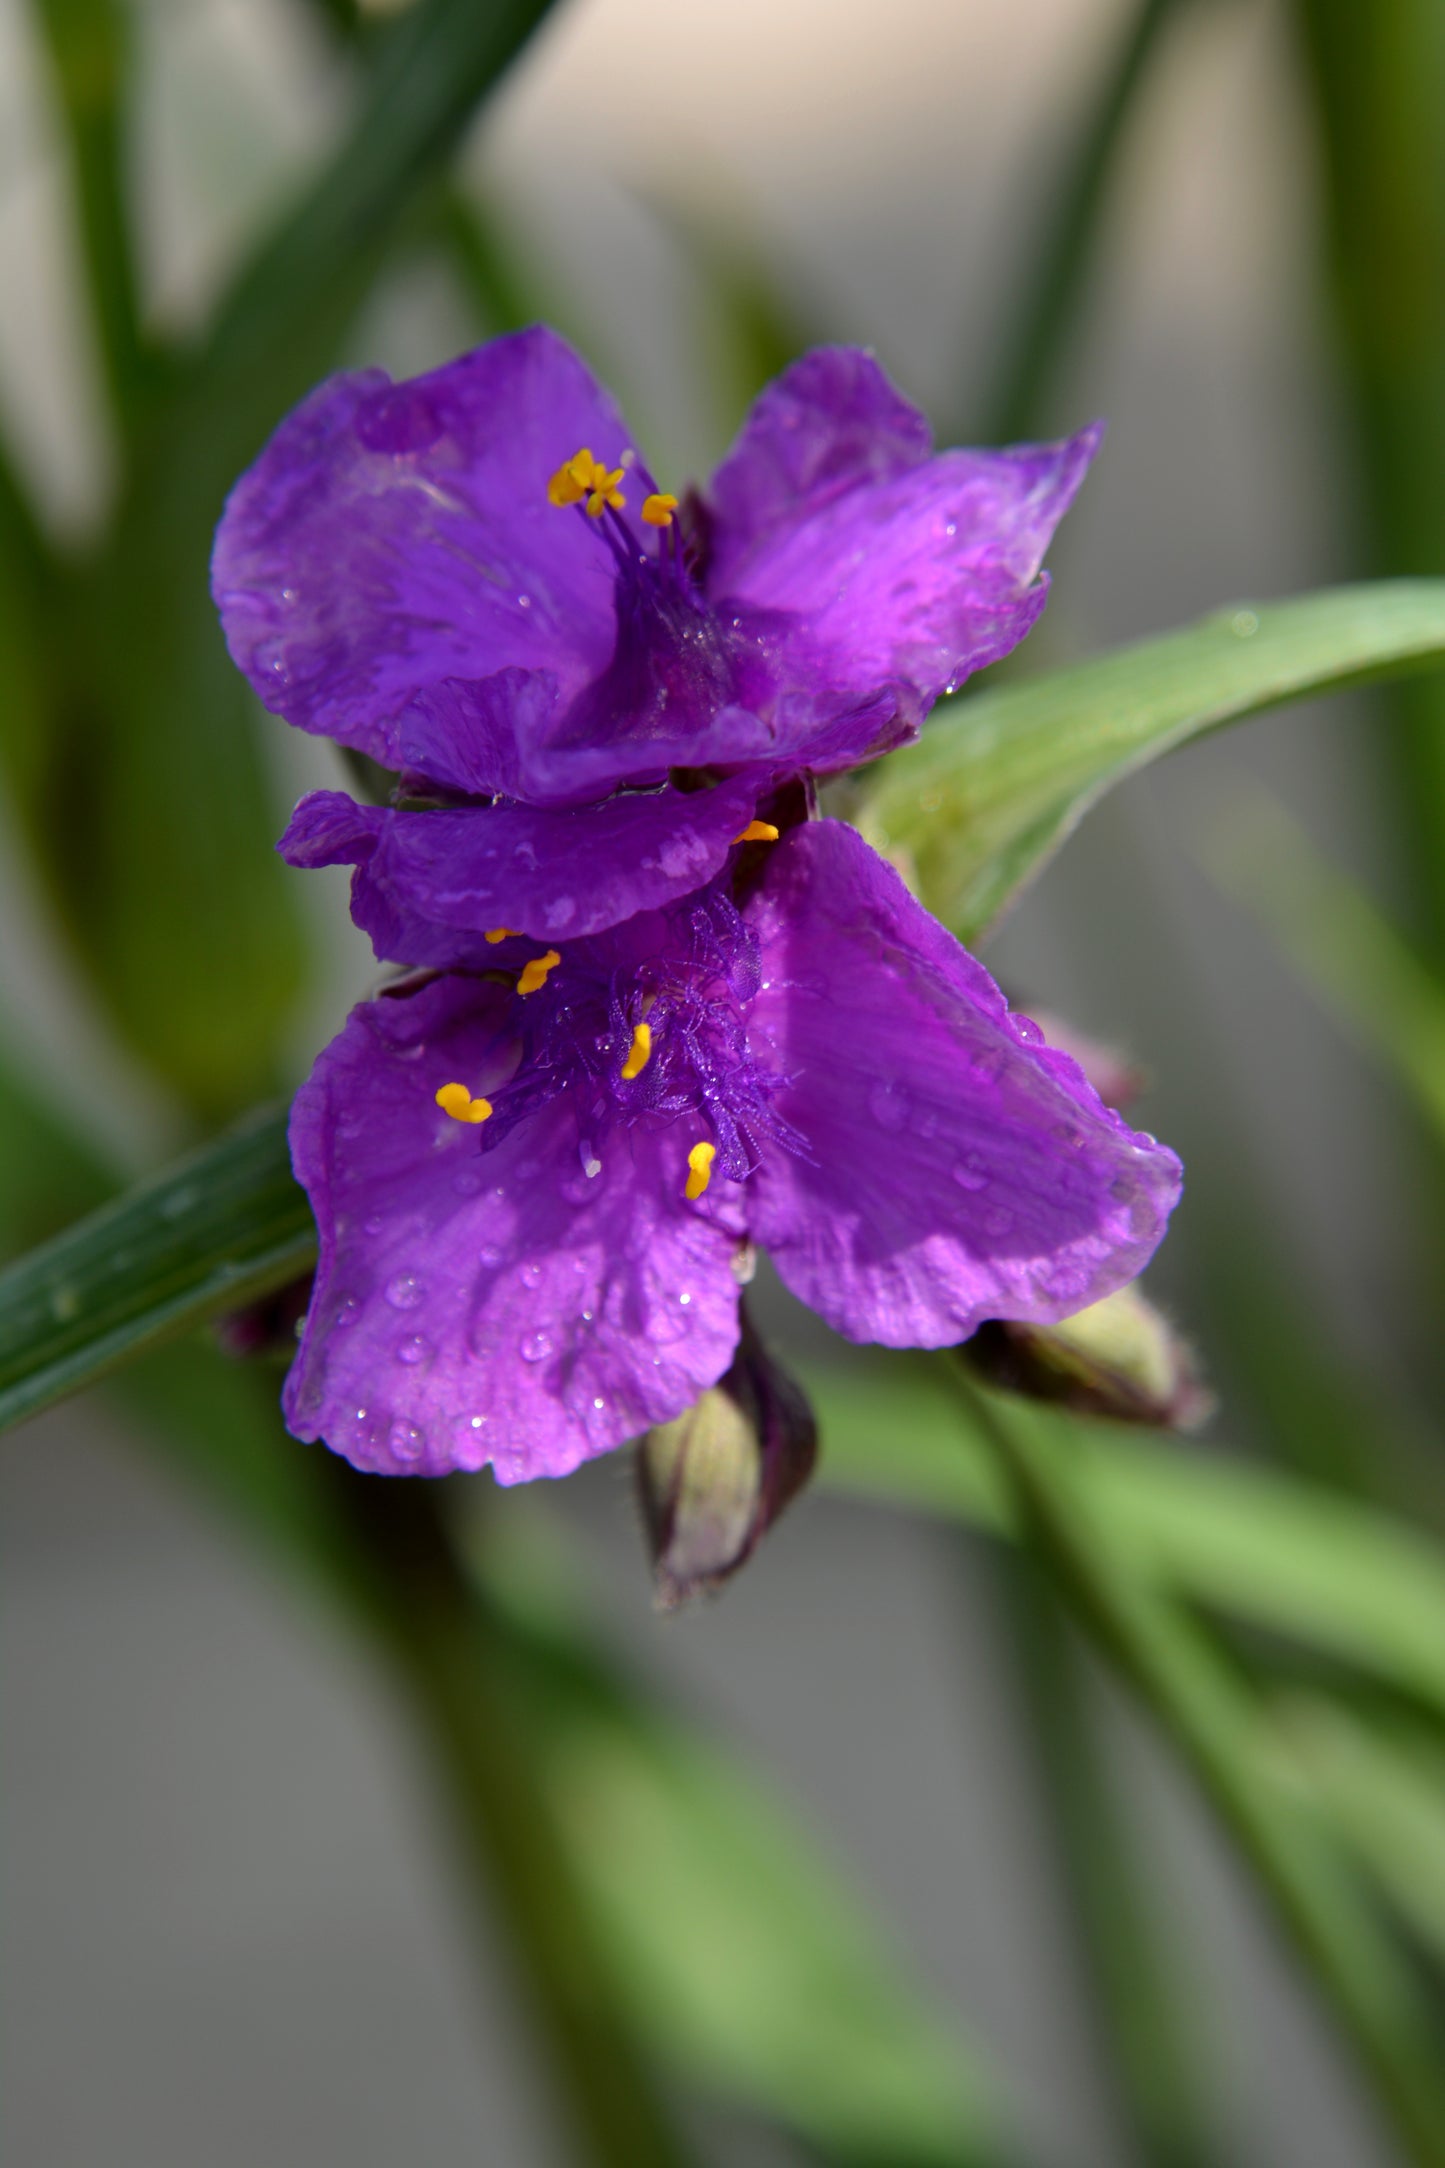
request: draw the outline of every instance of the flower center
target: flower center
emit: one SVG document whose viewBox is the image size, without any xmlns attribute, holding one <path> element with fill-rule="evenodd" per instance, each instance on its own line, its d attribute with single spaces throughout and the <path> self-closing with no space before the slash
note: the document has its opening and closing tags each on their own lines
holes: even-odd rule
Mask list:
<svg viewBox="0 0 1445 2168">
<path fill-rule="evenodd" d="M 606 671 L 547 732 L 550 749 L 583 752 L 627 740 L 637 743 L 640 773 L 646 771 L 646 749 L 691 734 L 707 719 L 732 706 L 764 714 L 774 689 L 772 670 L 758 645 L 758 628 L 739 615 L 721 620 L 704 595 L 678 513 L 679 499 L 660 490 L 631 453 L 611 469 L 585 446 L 552 473 L 545 492 L 552 506 L 580 520 L 613 560 L 617 642 Z M 647 492 L 641 501 L 641 535 L 629 520 L 625 485 L 634 481 Z"/>
<path fill-rule="evenodd" d="M 538 982 L 521 973 L 513 1008 L 497 1044 L 514 1048 L 517 1062 L 509 1080 L 480 1100 L 463 1084 L 446 1084 L 436 1099 L 453 1119 L 485 1125 L 478 1146 L 485 1153 L 541 1108 L 564 1096 L 575 1110 L 579 1153 L 585 1173 L 596 1174 L 609 1137 L 631 1126 L 682 1123 L 693 1131 L 684 1193 L 700 1198 L 715 1171 L 740 1182 L 754 1173 L 767 1143 L 806 1157 L 803 1141 L 772 1105 L 787 1079 L 760 1062 L 748 1038 L 747 1017 L 760 983 L 757 943 L 726 892 L 717 885 L 667 912 L 650 914 L 610 934 L 572 944 Z"/>
</svg>

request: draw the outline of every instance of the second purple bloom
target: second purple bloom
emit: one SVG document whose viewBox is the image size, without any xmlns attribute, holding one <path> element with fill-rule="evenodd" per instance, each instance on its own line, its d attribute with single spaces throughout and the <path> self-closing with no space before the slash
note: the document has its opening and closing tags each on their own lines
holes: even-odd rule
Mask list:
<svg viewBox="0 0 1445 2168">
<path fill-rule="evenodd" d="M 934 454 L 927 424 L 867 354 L 839 347 L 808 354 L 762 395 L 704 496 L 677 501 L 647 469 L 611 399 L 557 335 L 539 328 L 502 339 L 407 384 L 370 371 L 326 382 L 285 422 L 231 495 L 216 541 L 212 581 L 231 651 L 268 708 L 373 758 L 402 778 L 398 805 L 374 812 L 329 792 L 302 803 L 281 848 L 294 864 L 356 863 L 355 914 L 382 955 L 465 963 L 486 931 L 502 925 L 543 940 L 592 934 L 705 884 L 782 778 L 842 771 L 912 737 L 938 694 L 1009 652 L 1033 625 L 1047 597 L 1040 561 L 1098 443 L 1095 429 L 1061 444 Z M 578 883 L 579 809 L 586 808 L 587 885 Z"/>
</svg>

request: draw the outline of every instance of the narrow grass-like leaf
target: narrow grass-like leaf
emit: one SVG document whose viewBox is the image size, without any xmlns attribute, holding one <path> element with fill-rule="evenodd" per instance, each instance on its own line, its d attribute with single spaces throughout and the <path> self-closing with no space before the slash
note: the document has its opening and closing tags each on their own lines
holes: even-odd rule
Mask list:
<svg viewBox="0 0 1445 2168">
<path fill-rule="evenodd" d="M 1129 646 L 1043 677 L 964 698 L 939 710 L 920 743 L 890 757 L 864 795 L 858 823 L 872 843 L 904 864 L 926 903 L 965 941 L 975 941 L 1062 844 L 1094 801 L 1125 776 L 1199 735 L 1289 701 L 1445 662 L 1445 581 L 1400 581 L 1327 591 L 1286 602 L 1241 606 L 1174 633 Z"/>
<path fill-rule="evenodd" d="M 1064 366 L 1083 307 L 1118 159 L 1138 110 L 1163 33 L 1184 12 L 1189 0 L 1140 0 L 1087 97 L 1074 140 L 1059 161 L 1044 223 L 1030 253 L 1029 267 L 1013 315 L 997 345 L 997 355 L 977 437 L 966 431 L 968 441 L 1000 442 L 1036 433 L 1053 382 Z"/>
<path fill-rule="evenodd" d="M 102 366 L 116 423 L 123 434 L 131 423 L 146 380 L 146 357 L 139 322 L 134 241 L 129 213 L 125 145 L 129 28 L 120 0 L 35 0 L 35 15 L 49 54 L 68 149 L 85 280 Z"/>
<path fill-rule="evenodd" d="M 288 879 L 271 852 L 278 816 L 262 751 L 256 704 L 228 660 L 206 586 L 211 537 L 228 488 L 288 408 L 327 370 L 377 274 L 444 171 L 479 103 L 545 11 L 546 0 L 420 0 L 378 38 L 361 105 L 337 150 L 244 268 L 197 352 L 171 355 L 132 454 L 116 518 L 53 645 L 56 675 L 32 789 L 16 797 L 50 897 L 118 1032 L 210 1122 L 227 1118 L 279 1084 L 276 1047 L 290 1015 L 302 964 Z"/>
<path fill-rule="evenodd" d="M 1206 863 L 1219 882 L 1272 933 L 1290 962 L 1351 1030 L 1392 1071 L 1445 1143 L 1445 991 L 1362 887 L 1328 861 L 1284 808 L 1261 791 L 1235 806 L 1229 819 L 1206 839 Z"/>
<path fill-rule="evenodd" d="M 1174 1908 L 1160 1905 L 1147 1854 L 1139 1847 L 1139 1802 L 1113 1761 L 1079 1638 L 1033 1552 L 1021 1546 L 992 1554 L 993 1581 L 1028 1724 L 1038 1810 L 1051 1835 L 1081 1966 L 1088 2016 L 1137 2158 L 1172 2168 L 1223 2168 L 1206 2108 L 1208 2082 L 1200 2062 L 1192 1969 L 1166 1928 Z"/>
<path fill-rule="evenodd" d="M 1193 1603 L 1332 1654 L 1445 1713 L 1445 1552 L 1412 1527 L 1303 1481 L 1168 1439 L 1036 1409 L 1031 1420 L 1072 1459 L 1072 1481 L 1138 1573 Z M 846 1360 L 832 1367 L 792 1357 L 821 1419 L 821 1480 L 1009 1535 L 1015 1530 L 1008 1495 L 968 1409 L 957 1403 L 942 1358 Z"/>
<path fill-rule="evenodd" d="M 1325 1697 L 1295 1692 L 1276 1702 L 1275 1717 L 1339 1827 L 1405 1924 L 1436 1957 L 1445 1962 L 1445 1749 L 1438 1739 L 1412 1736 L 1399 1726 L 1366 1722 L 1358 1714 Z"/>
<path fill-rule="evenodd" d="M 959 1370 L 959 1389 L 1017 1509 L 1019 1525 L 1080 1623 L 1137 1695 L 1210 1802 L 1334 2019 L 1407 2156 L 1419 2168 L 1440 2168 L 1445 2161 L 1445 2097 L 1426 2004 L 1308 1791 L 1282 1757 L 1261 1750 L 1259 1712 L 1248 1694 L 1194 1623 L 1135 1569 L 1111 1527 L 1077 1484 L 1072 1460 L 1024 1402 L 1005 1408 L 977 1392 Z"/>
<path fill-rule="evenodd" d="M 1349 530 L 1360 568 L 1388 574 L 1445 574 L 1445 138 L 1439 119 L 1445 96 L 1445 47 L 1441 11 L 1433 0 L 1294 0 L 1290 10 L 1303 52 L 1301 117 L 1316 130 L 1313 144 L 1337 337 L 1330 344 L 1342 372 L 1342 411 L 1353 428 L 1363 503 Z M 1395 728 L 1370 731 L 1365 747 L 1380 767 L 1389 791 L 1399 866 L 1411 895 L 1410 928 L 1437 974 L 1445 978 L 1445 679 L 1402 686 L 1393 699 Z M 1426 1235 L 1440 1226 L 1439 1181 L 1430 1190 Z"/>
<path fill-rule="evenodd" d="M 314 1255 L 316 1236 L 308 1202 L 289 1172 L 284 1111 L 262 1113 L 0 1272 L 0 1426 L 14 1422 L 104 1374 L 112 1366 L 174 1332 L 271 1291 L 306 1270 Z"/>
<path fill-rule="evenodd" d="M 549 1796 L 618 1968 L 618 1983 L 639 2025 L 683 2078 L 778 2118 L 835 2161 L 903 2168 L 962 2168 L 996 2158 L 978 2076 L 962 2048 L 800 1822 L 731 1754 L 670 1713 L 599 1648 L 558 1581 L 556 1558 L 527 1547 L 519 1561 L 514 1537 L 503 1564 L 518 1653 L 532 1674 L 525 1699 L 546 1745 Z"/>
</svg>

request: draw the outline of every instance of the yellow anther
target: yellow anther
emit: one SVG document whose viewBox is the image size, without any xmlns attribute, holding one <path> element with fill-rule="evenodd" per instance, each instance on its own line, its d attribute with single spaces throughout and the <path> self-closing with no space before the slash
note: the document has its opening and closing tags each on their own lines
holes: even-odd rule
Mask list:
<svg viewBox="0 0 1445 2168">
<path fill-rule="evenodd" d="M 774 842 L 778 840 L 780 832 L 776 825 L 755 818 L 733 840 L 734 845 L 746 842 Z"/>
<path fill-rule="evenodd" d="M 600 518 L 604 509 L 609 507 L 621 511 L 625 505 L 625 500 L 619 487 L 624 471 L 621 467 L 610 471 L 598 462 L 593 468 L 590 493 L 587 498 L 586 511 L 589 517 Z"/>
<path fill-rule="evenodd" d="M 646 524 L 660 528 L 666 528 L 672 524 L 673 516 L 679 501 L 674 495 L 664 492 L 650 494 L 645 499 L 641 508 L 641 517 Z"/>
<path fill-rule="evenodd" d="M 635 1026 L 631 1046 L 621 1071 L 622 1079 L 630 1080 L 638 1076 L 648 1063 L 652 1048 L 652 1034 L 650 1026 L 644 1021 Z"/>
<path fill-rule="evenodd" d="M 543 987 L 549 973 L 560 961 L 560 953 L 555 949 L 550 949 L 541 957 L 532 959 L 524 966 L 518 981 L 517 992 L 522 995 L 530 995 Z"/>
<path fill-rule="evenodd" d="M 703 1195 L 710 1183 L 712 1166 L 716 1153 L 715 1145 L 707 1141 L 698 1141 L 688 1152 L 689 1173 L 685 1185 L 685 1196 L 690 1201 L 695 1201 Z"/>
<path fill-rule="evenodd" d="M 584 447 L 555 471 L 549 480 L 547 493 L 549 501 L 553 506 L 561 508 L 579 503 L 592 487 L 599 470 L 589 449 Z"/>
<path fill-rule="evenodd" d="M 515 930 L 504 927 L 498 927 L 484 931 L 484 939 L 490 945 L 496 945 L 506 939 L 512 937 Z"/>
<path fill-rule="evenodd" d="M 452 1119 L 465 1123 L 480 1124 L 489 1118 L 493 1111 L 491 1103 L 484 1097 L 473 1098 L 467 1086 L 459 1082 L 451 1082 L 440 1088 L 435 1095 L 437 1105 Z"/>
</svg>

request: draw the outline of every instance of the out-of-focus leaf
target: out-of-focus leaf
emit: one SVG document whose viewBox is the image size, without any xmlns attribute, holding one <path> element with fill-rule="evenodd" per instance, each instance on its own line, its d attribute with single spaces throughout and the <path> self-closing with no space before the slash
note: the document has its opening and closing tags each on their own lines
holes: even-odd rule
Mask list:
<svg viewBox="0 0 1445 2168">
<path fill-rule="evenodd" d="M 959 1390 L 1015 1504 L 1021 1530 L 1080 1624 L 1134 1692 L 1201 1789 L 1299 1958 L 1409 2159 L 1422 2168 L 1438 2168 L 1445 2155 L 1445 2100 L 1427 2004 L 1318 1808 L 1286 1758 L 1260 1737 L 1259 1706 L 1209 1640 L 1147 1574 L 1141 1574 L 1114 1526 L 1080 1484 L 1071 1448 L 1021 1400 L 1005 1406 L 978 1392 L 958 1369 Z"/>
<path fill-rule="evenodd" d="M 954 2168 L 984 2158 L 979 2093 L 957 2042 L 901 1972 L 805 1829 L 795 1827 L 731 1759 L 699 1738 L 637 1711 L 562 1726 L 552 1748 L 551 1793 L 640 2024 L 685 2076 L 780 2118 L 826 2148 L 830 2158 L 910 2168 Z"/>
<path fill-rule="evenodd" d="M 100 1204 L 115 1188 L 113 1169 L 8 1068 L 0 1063 L 0 1258 L 9 1259 L 56 1234 L 57 1230 Z"/>
<path fill-rule="evenodd" d="M 1052 1836 L 1084 1977 L 1089 2020 L 1099 2040 L 1134 2158 L 1175 2168 L 1223 2168 L 1207 2109 L 1208 2082 L 1200 2061 L 1190 1964 L 1167 1932 L 1173 1906 L 1161 1906 L 1146 1857 L 1137 1842 L 1137 1800 L 1111 1755 L 1078 1634 L 1035 1555 L 1021 1547 L 994 1555 L 993 1583 L 1014 1659 L 1011 1674 L 1022 1693 L 1038 1809 Z"/>
<path fill-rule="evenodd" d="M 454 186 L 444 192 L 437 210 L 439 233 L 463 289 L 489 335 L 494 336 L 521 328 L 548 312 L 539 306 L 530 284 L 508 246 L 489 205 L 472 190 Z"/>
<path fill-rule="evenodd" d="M 506 1610 L 524 1680 L 523 1704 L 540 1735 L 549 1797 L 640 2028 L 681 2077 L 780 2119 L 837 2163 L 870 2168 L 964 2168 L 999 2159 L 971 2056 L 914 1984 L 881 1933 L 824 1860 L 810 1831 L 735 1757 L 708 1740 L 600 1647 L 574 1594 L 579 1581 L 553 1540 L 522 1542 L 510 1528 L 507 1543 L 488 1545 L 483 1566 L 487 1585 Z"/>
<path fill-rule="evenodd" d="M 1221 884 L 1270 929 L 1291 962 L 1359 1038 L 1389 1066 L 1428 1120 L 1445 1140 L 1445 992 L 1364 889 L 1328 862 L 1284 808 L 1261 792 L 1239 803 L 1206 841 L 1206 862 Z"/>
<path fill-rule="evenodd" d="M 1367 1722 L 1332 1699 L 1295 1693 L 1276 1703 L 1276 1718 L 1338 1828 L 1344 1834 L 1404 1922 L 1440 1958 L 1445 1960 L 1445 1750 L 1438 1740 L 1408 1735 L 1402 1728 Z"/>
<path fill-rule="evenodd" d="M 705 1740 L 602 1648 L 575 1594 L 579 1579 L 549 1541 L 522 1540 L 511 1524 L 484 1578 L 506 1621 L 490 1660 L 514 1689 L 506 1705 L 530 1738 L 537 1783 L 594 1926 L 593 1946 L 608 1969 L 605 1987 L 654 2057 L 683 2078 L 790 2126 L 845 2168 L 972 2168 L 996 2160 L 969 2058 L 796 1820 L 739 1759 Z M 228 1364 L 212 1349 L 193 1341 L 152 1351 L 110 1384 L 126 1414 L 142 1419 L 168 1463 L 371 1630 L 386 1632 L 386 1601 L 335 1508 L 341 1491 L 360 1482 L 322 1452 L 284 1437 L 274 1408 L 275 1374 Z M 456 1651 L 464 1695 L 466 1650 Z"/>
<path fill-rule="evenodd" d="M 704 303 L 702 350 L 706 357 L 708 386 L 718 417 L 730 435 L 754 397 L 807 348 L 822 342 L 829 336 L 818 305 L 794 273 L 784 277 L 773 265 L 761 234 L 754 230 L 736 188 L 729 188 L 714 206 L 698 192 L 685 201 L 676 195 L 648 195 L 648 206 L 677 243 L 683 260 L 700 286 Z"/>
<path fill-rule="evenodd" d="M 106 1373 L 114 1365 L 170 1334 L 274 1289 L 305 1270 L 315 1254 L 315 1232 L 307 1200 L 292 1178 L 285 1151 L 285 1113 L 264 1112 L 0 1272 L 0 1426 L 11 1423 Z"/>
<path fill-rule="evenodd" d="M 377 47 L 362 106 L 345 138 L 308 192 L 251 259 L 220 308 L 207 340 L 177 392 L 177 415 L 205 470 L 178 478 L 219 510 L 221 494 L 273 425 L 324 369 L 386 251 L 424 191 L 438 179 L 481 103 L 547 12 L 551 0 L 416 0 Z"/>
<path fill-rule="evenodd" d="M 134 243 L 129 219 L 125 145 L 125 99 L 129 40 L 125 11 L 116 0 L 34 0 L 36 17 L 48 49 L 68 146 L 85 278 L 103 368 L 115 418 L 123 432 L 130 423 L 145 383 L 147 363 L 138 318 Z"/>
<path fill-rule="evenodd" d="M 1094 245 L 1102 228 L 1118 157 L 1137 111 L 1163 31 L 1186 10 L 1187 0 L 1139 0 L 1121 38 L 1106 59 L 1097 86 L 1091 85 L 1075 140 L 1067 145 L 1050 192 L 1046 220 L 1034 246 L 1012 319 L 998 340 L 991 386 L 984 399 L 978 441 L 1000 442 L 1036 433 L 1052 381 L 1060 373 L 1089 287 Z"/>
<path fill-rule="evenodd" d="M 1074 1483 L 1138 1574 L 1196 1604 L 1328 1652 L 1445 1711 L 1445 1553 L 1410 1526 L 1300 1481 L 1208 1451 L 1033 1407 L 1030 1420 L 1071 1455 Z M 1006 1492 L 969 1415 L 956 1403 L 943 1362 L 931 1357 L 809 1365 L 793 1356 L 821 1421 L 820 1480 L 1008 1534 L 1013 1526 Z"/>
<path fill-rule="evenodd" d="M 1445 582 L 1403 581 L 1332 590 L 1287 602 L 1240 606 L 1180 632 L 1136 644 L 1027 682 L 963 698 L 939 710 L 921 742 L 889 757 L 866 792 L 858 820 L 869 840 L 903 864 L 927 904 L 966 941 L 976 940 L 1060 846 L 1092 804 L 1122 778 L 1195 736 L 1297 698 L 1445 663 Z"/>
<path fill-rule="evenodd" d="M 172 356 L 137 434 L 115 523 L 75 595 L 44 737 L 45 767 L 16 798 L 50 898 L 123 1038 L 209 1119 L 222 1119 L 277 1086 L 276 1048 L 300 979 L 300 947 L 286 875 L 271 851 L 276 826 L 253 699 L 227 659 L 206 586 L 211 536 L 228 488 L 287 409 L 334 362 L 340 341 L 386 256 L 444 170 L 479 102 L 545 11 L 546 0 L 420 0 L 377 41 L 360 110 L 339 148 L 234 284 L 198 353 Z"/>
<path fill-rule="evenodd" d="M 1435 0 L 1293 0 L 1304 56 L 1305 111 L 1316 126 L 1324 233 L 1347 413 L 1356 438 L 1362 514 L 1349 523 L 1362 570 L 1409 575 L 1445 573 L 1445 145 L 1438 118 L 1445 103 L 1445 37 Z M 1410 936 L 1420 941 L 1436 974 L 1445 979 L 1445 678 L 1406 684 L 1394 694 L 1395 728 L 1370 730 L 1365 743 L 1389 786 L 1399 863 L 1412 897 Z M 1429 1192 L 1431 1225 L 1440 1224 L 1439 1182 Z"/>
<path fill-rule="evenodd" d="M 4 726 L 0 726 L 0 760 L 20 793 L 28 796 L 45 765 L 48 716 L 46 634 L 51 628 L 60 574 L 46 545 L 33 508 L 4 448 L 0 443 L 0 700 Z"/>
</svg>

